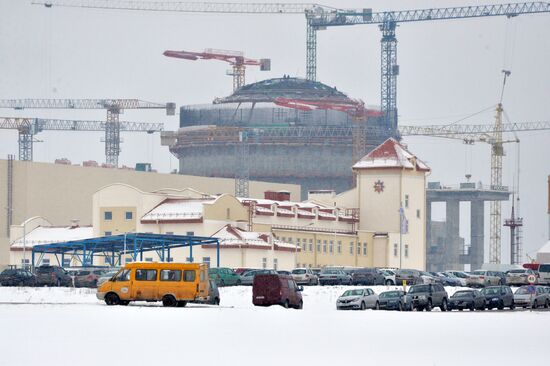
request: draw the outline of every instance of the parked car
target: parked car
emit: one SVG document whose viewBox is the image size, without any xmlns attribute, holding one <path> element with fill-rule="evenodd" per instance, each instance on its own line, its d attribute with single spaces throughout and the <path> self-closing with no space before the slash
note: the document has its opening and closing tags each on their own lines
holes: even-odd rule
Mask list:
<svg viewBox="0 0 550 366">
<path fill-rule="evenodd" d="M 464 286 L 471 287 L 475 287 L 480 285 L 481 281 L 481 279 L 477 276 L 467 273 L 463 271 L 458 271 L 452 270 L 454 271 L 445 271 L 445 273 L 451 274 L 458 278 L 460 278 L 464 280 Z"/>
<path fill-rule="evenodd" d="M 111 269 L 107 270 L 104 274 L 99 277 L 97 281 L 97 285 L 98 287 L 103 283 L 111 279 L 120 269 L 121 268 L 114 268 L 116 269 Z"/>
<path fill-rule="evenodd" d="M 208 304 L 215 305 L 219 305 L 220 303 L 220 296 L 218 288 L 214 280 L 210 279 L 209 278 L 209 282 L 208 295 L 204 298 L 199 298 L 189 302 L 198 303 Z"/>
<path fill-rule="evenodd" d="M 533 309 L 543 306 L 547 309 L 550 305 L 550 301 L 547 293 L 542 286 L 528 285 L 519 287 L 514 294 L 514 302 L 516 306 L 525 308 L 529 307 Z"/>
<path fill-rule="evenodd" d="M 482 270 L 477 270 L 472 272 L 472 274 L 479 276 L 483 281 L 483 287 L 489 286 L 493 286 L 504 285 L 504 281 L 498 276 L 496 272 L 492 271 Z"/>
<path fill-rule="evenodd" d="M 437 277 L 442 285 L 445 286 L 452 286 L 456 287 L 457 286 L 461 286 L 461 282 L 458 278 L 454 277 L 452 277 L 442 272 L 429 272 L 432 276 Z"/>
<path fill-rule="evenodd" d="M 513 292 L 509 286 L 491 286 L 485 288 L 480 291 L 485 298 L 488 309 L 498 308 L 500 310 L 505 309 L 503 308 L 508 307 L 512 310 L 515 308 Z"/>
<path fill-rule="evenodd" d="M 30 272 L 26 270 L 22 269 L 5 269 L 0 275 L 0 286 L 35 286 L 36 282 L 36 277 Z"/>
<path fill-rule="evenodd" d="M 412 310 L 411 303 L 407 301 L 406 293 L 401 290 L 395 290 L 391 291 L 382 292 L 379 296 L 379 308 L 387 310 L 396 310 L 400 311 L 407 310 Z"/>
<path fill-rule="evenodd" d="M 72 274 L 73 280 L 73 285 L 76 287 L 86 287 L 95 288 L 98 286 L 99 278 L 108 271 L 104 269 L 95 269 L 91 268 L 89 269 L 83 269 L 79 270 Z"/>
<path fill-rule="evenodd" d="M 433 275 L 429 273 L 424 271 L 420 271 L 420 282 L 419 280 L 418 284 L 434 284 L 436 283 L 443 284 L 443 281 L 438 277 Z"/>
<path fill-rule="evenodd" d="M 233 270 L 235 271 L 234 272 L 239 275 L 241 275 L 245 272 L 249 270 L 251 270 L 251 268 L 237 268 Z"/>
<path fill-rule="evenodd" d="M 413 285 L 418 283 L 421 281 L 420 276 L 420 271 L 412 269 L 398 269 L 396 272 L 396 285 L 401 285 L 405 280 L 407 285 Z"/>
<path fill-rule="evenodd" d="M 461 290 L 454 293 L 449 300 L 449 310 L 453 310 L 456 309 L 460 311 L 467 309 L 473 311 L 476 309 L 481 310 L 485 310 L 487 302 L 485 296 L 478 290 L 473 289 L 469 290 Z"/>
<path fill-rule="evenodd" d="M 303 309 L 303 301 L 301 293 L 303 290 L 303 286 L 298 286 L 292 277 L 287 275 L 281 275 L 274 273 L 276 274 L 259 274 L 254 277 L 252 291 L 252 298 L 254 306 L 261 306 L 280 305 L 286 308 L 292 307 L 298 309 Z"/>
<path fill-rule="evenodd" d="M 424 284 L 422 285 L 415 285 L 411 286 L 407 296 L 410 297 L 406 300 L 411 302 L 412 308 L 419 311 L 423 310 L 430 311 L 435 307 L 440 307 L 441 311 L 446 311 L 448 307 L 448 296 L 444 288 L 441 284 Z"/>
<path fill-rule="evenodd" d="M 550 285 L 550 263 L 542 263 L 544 264 L 540 264 L 538 271 L 539 275 L 538 282 L 539 284 Z"/>
<path fill-rule="evenodd" d="M 316 274 L 309 268 L 295 268 L 297 269 L 293 269 L 291 274 L 297 284 L 314 285 L 315 285 L 319 284 L 319 280 Z"/>
<path fill-rule="evenodd" d="M 280 270 L 275 271 L 279 274 L 285 275 L 289 275 L 293 274 L 290 272 L 292 271 Z"/>
<path fill-rule="evenodd" d="M 447 272 L 437 272 L 448 278 L 452 278 L 458 280 L 459 284 L 459 286 L 464 287 L 468 286 L 467 285 L 467 281 L 466 280 L 467 276 L 461 277 L 454 274 L 450 271 L 445 271 Z"/>
<path fill-rule="evenodd" d="M 220 267 L 222 268 L 209 268 L 208 271 L 209 277 L 215 280 L 217 286 L 224 286 L 241 285 L 241 276 L 235 273 L 232 269 L 228 268 Z"/>
<path fill-rule="evenodd" d="M 277 271 L 270 269 L 260 269 L 258 270 L 250 270 L 243 273 L 240 280 L 240 284 L 245 285 L 253 285 L 253 281 L 255 276 L 261 274 L 278 274 Z"/>
<path fill-rule="evenodd" d="M 352 283 L 354 285 L 385 285 L 385 278 L 384 274 L 380 271 L 376 269 L 372 268 L 361 268 L 355 270 L 351 273 Z"/>
<path fill-rule="evenodd" d="M 374 293 L 372 289 L 366 288 L 362 289 L 357 289 L 347 290 L 337 299 L 336 304 L 337 310 L 353 309 L 358 310 L 364 310 L 368 308 L 375 309 L 379 309 L 379 299 L 378 295 Z"/>
<path fill-rule="evenodd" d="M 61 267 L 57 266 L 44 265 L 38 267 L 35 269 L 36 281 L 36 286 L 72 286 L 72 279 L 69 275 L 66 270 Z"/>
<path fill-rule="evenodd" d="M 346 274 L 343 270 L 335 269 L 323 269 L 319 275 L 319 281 L 320 285 L 326 285 L 330 284 L 339 285 L 347 284 L 348 285 L 352 283 L 352 279 L 350 275 Z"/>
<path fill-rule="evenodd" d="M 395 270 L 389 269 L 378 269 L 383 273 L 385 280 L 385 284 L 389 286 L 391 285 L 395 285 L 396 283 L 396 277 Z"/>
<path fill-rule="evenodd" d="M 506 277 L 506 283 L 511 286 L 516 285 L 527 285 L 529 284 L 528 277 L 533 274 L 536 278 L 536 273 L 534 270 L 530 269 L 526 269 L 522 268 L 523 269 L 513 269 L 508 271 Z"/>
</svg>

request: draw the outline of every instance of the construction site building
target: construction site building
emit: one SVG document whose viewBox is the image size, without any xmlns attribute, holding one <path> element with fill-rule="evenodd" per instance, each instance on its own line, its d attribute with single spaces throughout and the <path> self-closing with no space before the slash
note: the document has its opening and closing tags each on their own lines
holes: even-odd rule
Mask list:
<svg viewBox="0 0 550 366">
<path fill-rule="evenodd" d="M 250 179 L 273 182 L 298 184 L 302 185 L 302 199 L 306 199 L 308 190 L 331 189 L 341 193 L 354 185 L 351 167 L 354 163 L 353 138 L 352 128 L 368 122 L 369 126 L 383 127 L 383 118 L 379 116 L 356 115 L 341 107 L 358 105 L 358 101 L 352 99 L 335 88 L 318 82 L 284 76 L 286 77 L 266 80 L 243 86 L 228 97 L 218 98 L 210 105 L 182 106 L 180 110 L 180 129 L 176 132 L 163 132 L 162 141 L 179 160 L 180 174 L 233 178 L 243 162 L 237 152 L 244 138 L 248 146 L 247 162 Z M 365 137 L 363 151 L 355 156 L 356 161 L 393 134 L 389 133 Z M 243 130 L 247 131 L 248 136 L 243 136 Z M 314 165 L 313 161 L 323 162 Z"/>
</svg>

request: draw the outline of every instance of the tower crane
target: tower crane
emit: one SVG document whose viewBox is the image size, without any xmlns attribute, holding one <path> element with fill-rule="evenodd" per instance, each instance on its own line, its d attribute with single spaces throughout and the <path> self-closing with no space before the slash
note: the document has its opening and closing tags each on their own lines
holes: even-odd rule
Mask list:
<svg viewBox="0 0 550 366">
<path fill-rule="evenodd" d="M 204 52 L 176 51 L 168 50 L 163 53 L 164 56 L 189 60 L 217 60 L 227 62 L 232 65 L 232 71 L 228 74 L 233 77 L 233 91 L 235 91 L 244 85 L 245 85 L 245 72 L 246 66 L 259 66 L 261 71 L 269 71 L 271 67 L 271 63 L 270 59 L 252 59 L 244 57 L 244 53 L 240 51 L 221 50 L 211 49 L 205 49 Z"/>
<path fill-rule="evenodd" d="M 550 12 L 550 3 L 538 2 L 525 2 L 519 3 L 454 7 L 380 12 L 373 12 L 368 9 L 362 11 L 344 10 L 318 12 L 309 17 L 308 24 L 314 30 L 337 26 L 346 26 L 362 24 L 377 24 L 382 33 L 381 44 L 381 107 L 385 117 L 388 131 L 395 136 L 398 121 L 397 106 L 397 77 L 399 73 L 399 66 L 397 62 L 397 47 L 396 28 L 401 23 L 442 20 L 462 19 L 497 16 L 505 16 L 509 18 L 523 14 L 546 13 Z"/>
<path fill-rule="evenodd" d="M 25 118 L 16 117 L 0 117 L 0 129 L 13 129 L 18 130 L 19 160 L 26 161 L 33 161 L 33 150 L 34 136 L 38 133 L 42 131 L 105 131 L 107 127 L 107 122 L 101 121 L 62 120 L 58 119 Z M 118 123 L 120 131 L 127 132 L 145 132 L 150 134 L 163 131 L 163 123 L 150 123 L 126 122 L 120 121 Z"/>
<path fill-rule="evenodd" d="M 170 103 L 162 104 L 149 102 L 136 99 L 0 99 L 0 108 L 9 108 L 17 110 L 28 109 L 107 109 L 107 118 L 101 131 L 105 131 L 105 147 L 106 163 L 113 166 L 118 166 L 118 157 L 120 153 L 120 138 L 121 124 L 119 121 L 119 114 L 125 109 L 165 109 L 167 115 L 175 115 L 175 103 Z M 27 131 L 25 127 L 21 127 L 19 137 L 19 156 L 21 160 L 32 160 L 32 131 Z"/>
</svg>

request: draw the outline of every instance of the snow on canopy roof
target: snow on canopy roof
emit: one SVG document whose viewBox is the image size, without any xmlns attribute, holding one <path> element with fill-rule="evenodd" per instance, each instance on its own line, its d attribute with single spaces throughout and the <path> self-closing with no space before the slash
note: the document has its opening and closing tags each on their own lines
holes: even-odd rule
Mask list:
<svg viewBox="0 0 550 366">
<path fill-rule="evenodd" d="M 237 198 L 242 204 L 244 200 L 245 201 L 254 201 L 258 205 L 272 205 L 274 204 L 280 207 L 281 206 L 286 207 L 290 207 L 294 206 L 299 208 L 334 208 L 326 205 L 319 204 L 315 204 L 310 202 L 303 202 L 283 201 L 279 201 L 264 199 L 249 198 L 245 198 L 237 197 Z"/>
<path fill-rule="evenodd" d="M 421 171 L 430 171 L 430 168 L 413 154 L 409 152 L 406 148 L 393 138 L 389 138 L 383 143 L 357 162 L 353 167 L 353 169 L 396 168 L 414 169 Z"/>
<path fill-rule="evenodd" d="M 19 238 L 12 242 L 11 248 L 23 248 L 23 246 L 30 248 L 36 245 L 41 245 L 46 244 L 63 242 L 93 238 L 93 227 L 89 226 L 63 227 L 45 227 L 39 226 L 34 229 L 25 235 L 25 240 L 23 237 Z"/>
<path fill-rule="evenodd" d="M 213 200 L 213 199 L 167 199 L 143 216 L 141 220 L 144 221 L 153 221 L 158 220 L 169 221 L 173 221 L 189 219 L 200 219 L 203 215 L 203 205 L 205 202 Z"/>
</svg>

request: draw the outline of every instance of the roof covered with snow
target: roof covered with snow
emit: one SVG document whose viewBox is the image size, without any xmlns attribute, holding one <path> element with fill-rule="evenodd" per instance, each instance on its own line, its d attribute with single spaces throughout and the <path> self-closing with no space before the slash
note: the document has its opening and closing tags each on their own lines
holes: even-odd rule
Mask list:
<svg viewBox="0 0 550 366">
<path fill-rule="evenodd" d="M 294 244 L 287 243 L 274 238 L 270 233 L 250 232 L 228 224 L 211 236 L 220 239 L 220 246 L 245 246 L 250 247 L 270 249 L 273 244 L 274 249 L 299 250 Z"/>
<path fill-rule="evenodd" d="M 353 167 L 353 169 L 367 169 L 390 168 L 397 168 L 412 169 L 422 171 L 430 171 L 430 168 L 402 145 L 393 138 L 389 138 L 383 143 L 357 162 Z"/>
<path fill-rule="evenodd" d="M 19 238 L 12 242 L 11 249 L 30 248 L 36 245 L 65 242 L 68 241 L 88 239 L 93 237 L 93 227 L 89 226 L 49 227 L 38 226 L 23 237 Z"/>
<path fill-rule="evenodd" d="M 208 198 L 206 199 L 167 199 L 147 213 L 141 218 L 141 221 L 171 221 L 192 220 L 201 219 L 203 216 L 203 204 L 206 202 L 213 201 L 213 198 Z"/>
</svg>

